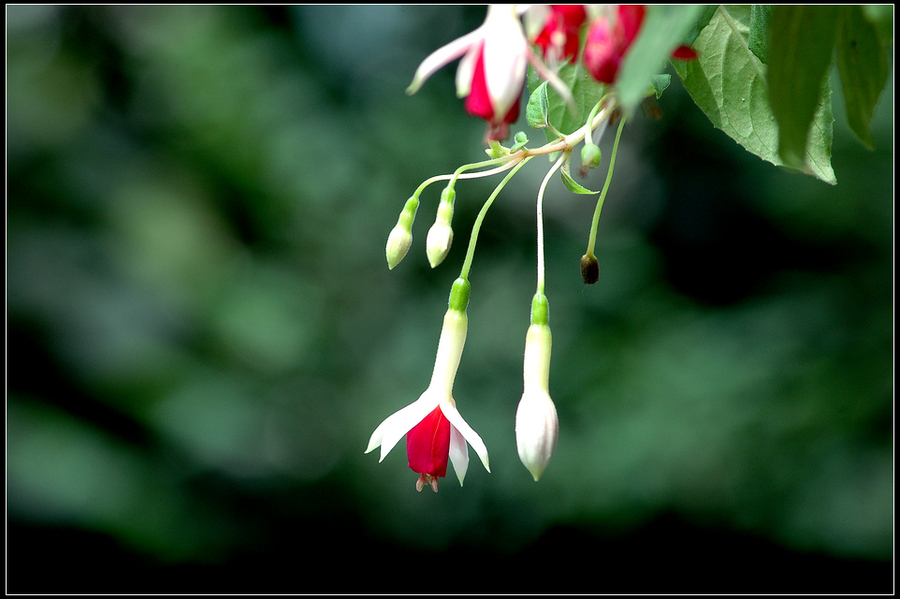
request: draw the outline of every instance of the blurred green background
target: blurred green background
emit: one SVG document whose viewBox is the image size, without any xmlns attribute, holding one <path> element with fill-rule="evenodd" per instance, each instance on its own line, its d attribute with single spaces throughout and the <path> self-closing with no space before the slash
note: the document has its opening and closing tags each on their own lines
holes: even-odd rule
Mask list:
<svg viewBox="0 0 900 599">
<path fill-rule="evenodd" d="M 500 177 L 457 184 L 456 242 L 443 266 L 430 270 L 423 247 L 442 185 L 423 193 L 412 251 L 394 271 L 387 270 L 383 245 L 405 201 L 422 180 L 483 158 L 483 122 L 466 115 L 453 87 L 455 63 L 436 74 L 415 97 L 403 94 L 419 62 L 433 50 L 481 24 L 483 6 L 361 6 L 277 7 L 7 6 L 8 222 L 7 584 L 9 592 L 454 592 L 890 592 L 893 587 L 893 81 L 883 94 L 874 118 L 875 151 L 864 150 L 845 127 L 841 89 L 835 89 L 834 187 L 763 163 L 713 128 L 676 81 L 660 100 L 661 120 L 640 115 L 627 125 L 599 233 L 600 282 L 585 288 L 579 274 L 595 198 L 570 194 L 555 178 L 546 198 L 547 287 L 554 341 L 550 388 L 562 423 L 557 453 L 539 484 L 517 460 L 513 425 L 522 385 L 521 361 L 535 276 L 534 201 L 547 161 L 535 160 L 500 194 L 483 227 L 471 275 L 470 331 L 454 393 L 461 411 L 490 448 L 491 475 L 473 458 L 463 489 L 451 474 L 436 493 L 415 491 L 402 443 L 382 462 L 363 450 L 377 423 L 416 398 L 427 387 L 449 289 L 461 266 L 472 220 Z M 582 183 L 599 190 L 605 165 Z M 534 141 L 545 137 L 519 123 Z M 608 157 L 612 133 L 600 145 Z"/>
</svg>

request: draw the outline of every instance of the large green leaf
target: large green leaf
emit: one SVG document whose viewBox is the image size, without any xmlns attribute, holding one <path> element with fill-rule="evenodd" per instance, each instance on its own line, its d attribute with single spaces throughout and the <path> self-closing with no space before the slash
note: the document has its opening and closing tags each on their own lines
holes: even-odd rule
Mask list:
<svg viewBox="0 0 900 599">
<path fill-rule="evenodd" d="M 705 28 L 709 21 L 715 13 L 719 5 L 702 5 L 697 19 L 683 39 L 683 43 L 687 45 L 692 45 L 703 28 Z"/>
<path fill-rule="evenodd" d="M 805 156 L 810 127 L 820 103 L 823 82 L 827 76 L 832 59 L 838 20 L 842 11 L 837 6 L 823 5 L 780 5 L 773 7 L 770 17 L 767 82 L 772 110 L 779 128 L 779 154 L 787 165 L 805 170 L 807 161 Z"/>
<path fill-rule="evenodd" d="M 888 78 L 890 68 L 887 49 L 881 44 L 875 24 L 866 18 L 862 6 L 848 6 L 842 8 L 842 15 L 837 35 L 837 63 L 845 96 L 848 124 L 860 141 L 870 148 L 874 148 L 874 140 L 871 132 L 870 125 L 875 106 Z"/>
<path fill-rule="evenodd" d="M 689 94 L 714 125 L 750 152 L 776 165 L 786 165 L 778 153 L 779 131 L 770 103 L 766 79 L 766 66 L 749 48 L 749 38 L 751 11 L 750 6 L 720 6 L 692 45 L 699 55 L 697 60 L 673 62 L 674 67 Z M 832 124 L 830 87 L 825 87 L 820 96 L 821 101 L 815 113 L 805 154 L 805 162 L 810 172 L 820 179 L 832 184 L 836 183 L 831 163 Z"/>
</svg>

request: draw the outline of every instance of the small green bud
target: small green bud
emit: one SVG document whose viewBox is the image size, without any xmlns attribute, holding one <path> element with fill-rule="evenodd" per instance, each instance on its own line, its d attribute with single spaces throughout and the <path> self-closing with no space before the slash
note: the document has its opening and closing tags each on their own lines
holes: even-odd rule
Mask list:
<svg viewBox="0 0 900 599">
<path fill-rule="evenodd" d="M 583 280 L 585 284 L 592 285 L 596 283 L 599 279 L 599 266 L 597 258 L 592 253 L 588 254 L 587 253 L 581 257 L 581 271 Z"/>
<path fill-rule="evenodd" d="M 498 158 L 508 153 L 500 144 L 497 140 L 489 140 L 489 147 L 484 150 L 491 159 Z"/>
<path fill-rule="evenodd" d="M 583 169 L 592 169 L 598 167 L 601 161 L 601 151 L 597 145 L 590 143 L 585 143 L 581 151 L 581 160 Z"/>
<path fill-rule="evenodd" d="M 412 239 L 411 227 L 414 221 L 419 202 L 417 198 L 414 196 L 408 199 L 400 215 L 397 223 L 389 235 L 386 247 L 386 256 L 389 268 L 392 270 L 406 255 L 411 245 Z"/>
</svg>

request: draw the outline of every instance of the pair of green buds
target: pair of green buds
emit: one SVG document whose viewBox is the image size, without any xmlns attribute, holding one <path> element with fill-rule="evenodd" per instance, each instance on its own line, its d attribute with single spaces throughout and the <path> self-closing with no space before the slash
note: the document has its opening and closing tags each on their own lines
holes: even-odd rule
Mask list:
<svg viewBox="0 0 900 599">
<path fill-rule="evenodd" d="M 448 186 L 442 192 L 435 222 L 429 230 L 426 240 L 426 251 L 429 262 L 432 268 L 438 266 L 446 257 L 452 244 L 453 234 L 451 223 L 454 209 L 455 191 L 452 187 Z M 386 247 L 386 256 L 389 269 L 393 269 L 407 254 L 412 242 L 412 229 L 419 203 L 418 196 L 412 196 L 407 201 L 398 219 L 397 223 L 389 235 Z"/>
</svg>

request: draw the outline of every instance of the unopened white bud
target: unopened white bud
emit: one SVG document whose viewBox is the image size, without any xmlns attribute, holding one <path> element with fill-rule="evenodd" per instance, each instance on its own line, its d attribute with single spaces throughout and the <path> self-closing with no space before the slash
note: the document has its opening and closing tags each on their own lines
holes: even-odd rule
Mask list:
<svg viewBox="0 0 900 599">
<path fill-rule="evenodd" d="M 523 464 L 531 473 L 535 481 L 539 480 L 554 454 L 557 444 L 559 428 L 557 410 L 549 394 L 549 369 L 552 341 L 550 329 L 547 323 L 547 305 L 545 296 L 538 294 L 533 303 L 532 322 L 538 322 L 529 327 L 526 337 L 524 364 L 524 391 L 517 408 L 515 429 L 518 454 Z"/>
<path fill-rule="evenodd" d="M 436 222 L 429 230 L 426 241 L 426 250 L 428 259 L 432 268 L 438 266 L 446 257 L 452 244 L 453 234 L 452 228 L 447 224 L 440 222 Z"/>
<path fill-rule="evenodd" d="M 438 266 L 446 257 L 452 244 L 453 234 L 451 223 L 454 211 L 455 189 L 448 187 L 442 191 L 441 201 L 438 208 L 435 222 L 429 230 L 426 240 L 426 251 L 429 262 L 432 268 Z"/>
<path fill-rule="evenodd" d="M 386 256 L 389 268 L 391 270 L 405 257 L 412 243 L 412 228 L 419 202 L 418 197 L 414 196 L 407 200 L 406 204 L 401 212 L 397 223 L 389 235 L 386 247 Z"/>
<path fill-rule="evenodd" d="M 389 268 L 391 270 L 398 264 L 399 264 L 408 252 L 412 242 L 412 236 L 411 231 L 399 224 L 394 227 L 389 235 L 386 247 L 386 256 Z"/>
<path fill-rule="evenodd" d="M 555 451 L 558 438 L 558 417 L 555 405 L 547 393 L 534 393 L 524 392 L 518 406 L 516 416 L 516 431 L 517 449 L 521 462 L 531 473 L 535 481 L 538 481 L 549 463 Z"/>
</svg>

